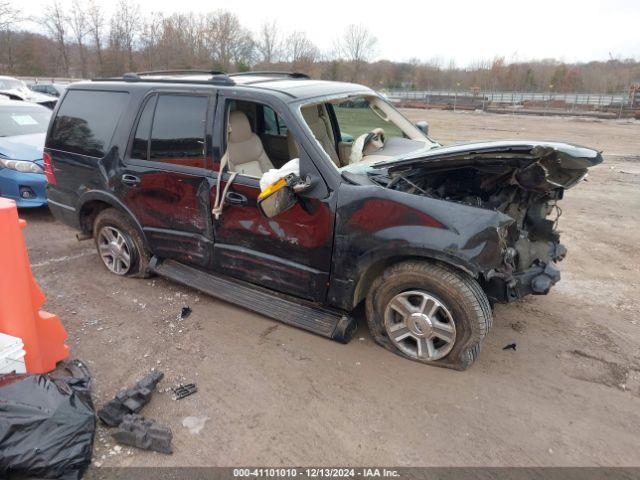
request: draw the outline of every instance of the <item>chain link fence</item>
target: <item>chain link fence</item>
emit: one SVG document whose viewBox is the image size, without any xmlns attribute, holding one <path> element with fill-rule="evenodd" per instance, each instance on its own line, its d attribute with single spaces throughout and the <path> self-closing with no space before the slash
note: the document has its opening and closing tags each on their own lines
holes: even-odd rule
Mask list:
<svg viewBox="0 0 640 480">
<path fill-rule="evenodd" d="M 616 118 L 631 117 L 640 118 L 640 103 L 636 99 L 635 90 L 614 94 L 579 93 L 535 92 L 482 91 L 431 90 L 426 91 L 406 90 L 389 90 L 381 92 L 392 102 L 402 107 L 415 108 L 436 108 L 456 110 L 479 110 L 498 113 L 557 115 L 567 114 L 603 118 Z"/>
</svg>

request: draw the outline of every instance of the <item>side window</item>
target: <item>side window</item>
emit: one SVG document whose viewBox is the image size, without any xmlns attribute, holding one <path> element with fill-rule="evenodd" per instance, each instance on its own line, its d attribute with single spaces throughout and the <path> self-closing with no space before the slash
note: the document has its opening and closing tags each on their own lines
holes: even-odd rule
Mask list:
<svg viewBox="0 0 640 480">
<path fill-rule="evenodd" d="M 157 100 L 151 133 L 151 142 L 149 159 L 153 161 L 169 163 L 180 165 L 205 168 L 206 158 L 205 128 L 208 103 L 208 97 L 204 96 L 169 95 L 160 95 Z"/>
<path fill-rule="evenodd" d="M 287 128 L 284 122 L 276 113 L 273 109 L 267 106 L 263 106 L 264 132 L 266 134 L 272 135 L 287 136 Z"/>
<path fill-rule="evenodd" d="M 157 97 L 154 95 L 146 101 L 144 108 L 138 122 L 133 143 L 131 154 L 131 158 L 143 160 L 147 160 L 149 152 L 149 139 L 152 121 Z"/>
<path fill-rule="evenodd" d="M 291 159 L 299 157 L 299 151 L 296 140 L 292 136 L 288 136 L 286 127 L 280 116 L 269 106 L 259 103 L 242 100 L 234 100 L 226 102 L 227 137 L 225 142 L 227 146 L 226 151 L 229 171 L 256 178 L 260 178 L 268 170 L 281 167 Z"/>
<path fill-rule="evenodd" d="M 46 145 L 49 148 L 96 157 L 103 157 L 110 143 L 121 115 L 125 108 L 128 100 L 128 93 L 122 92 L 87 90 L 71 90 L 66 95 L 54 121 L 52 130 Z"/>
</svg>

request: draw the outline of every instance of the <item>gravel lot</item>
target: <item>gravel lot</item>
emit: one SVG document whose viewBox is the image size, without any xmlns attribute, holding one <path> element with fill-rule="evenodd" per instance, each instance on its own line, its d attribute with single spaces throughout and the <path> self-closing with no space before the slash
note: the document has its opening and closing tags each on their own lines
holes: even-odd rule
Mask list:
<svg viewBox="0 0 640 480">
<path fill-rule="evenodd" d="M 114 466 L 260 465 L 519 466 L 640 466 L 640 123 L 499 115 L 459 112 L 407 110 L 411 119 L 429 119 L 432 136 L 444 143 L 493 138 L 531 138 L 568 141 L 603 149 L 606 163 L 593 169 L 588 181 L 566 194 L 560 226 L 569 254 L 561 265 L 563 279 L 548 296 L 529 297 L 516 304 L 496 307 L 494 327 L 485 342 L 479 362 L 463 373 L 408 362 L 374 344 L 362 322 L 353 342 L 345 346 L 284 325 L 162 279 L 119 279 L 104 270 L 91 242 L 76 242 L 73 230 L 54 221 L 46 209 L 20 212 L 28 222 L 25 232 L 34 274 L 48 298 L 46 309 L 59 315 L 68 331 L 73 354 L 88 364 L 94 376 L 94 401 L 99 406 L 154 367 L 167 374 L 159 388 L 163 390 L 180 382 L 197 382 L 198 394 L 175 402 L 167 392 L 158 392 L 142 413 L 170 426 L 174 433 L 174 454 L 169 456 L 125 448 L 116 452 L 108 430 L 100 427 L 94 454 L 95 465 Z M 209 417 L 201 433 L 193 434 L 181 424 L 186 416 Z M 190 306 L 194 311 L 186 320 L 176 320 L 182 306 Z M 504 351 L 503 346 L 516 341 L 517 351 Z"/>
</svg>

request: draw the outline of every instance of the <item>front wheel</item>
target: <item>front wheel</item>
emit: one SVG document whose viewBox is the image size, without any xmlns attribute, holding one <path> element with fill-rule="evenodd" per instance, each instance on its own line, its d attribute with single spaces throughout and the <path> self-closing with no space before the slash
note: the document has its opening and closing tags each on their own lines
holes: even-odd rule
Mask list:
<svg viewBox="0 0 640 480">
<path fill-rule="evenodd" d="M 463 370 L 469 367 L 478 356 L 481 342 L 491 326 L 492 316 L 488 299 L 477 282 L 470 276 L 444 265 L 419 261 L 408 261 L 391 266 L 374 282 L 366 300 L 366 311 L 369 328 L 376 342 L 396 353 L 419 362 Z"/>
</svg>

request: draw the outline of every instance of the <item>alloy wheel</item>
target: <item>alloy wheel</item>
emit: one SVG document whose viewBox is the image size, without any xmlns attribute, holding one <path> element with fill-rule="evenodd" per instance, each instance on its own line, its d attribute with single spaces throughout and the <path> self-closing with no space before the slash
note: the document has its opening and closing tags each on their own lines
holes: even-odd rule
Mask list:
<svg viewBox="0 0 640 480">
<path fill-rule="evenodd" d="M 409 357 L 423 361 L 434 361 L 442 358 L 448 354 L 454 346 L 456 338 L 456 328 L 451 314 L 447 307 L 437 298 L 431 294 L 420 290 L 413 290 L 400 293 L 393 297 L 386 307 L 384 314 L 384 325 L 388 337 L 398 349 Z"/>
<path fill-rule="evenodd" d="M 100 231 L 98 237 L 98 245 L 99 253 L 105 266 L 113 273 L 120 275 L 125 275 L 130 271 L 132 255 L 130 246 L 123 233 L 113 226 L 105 226 Z"/>
</svg>

